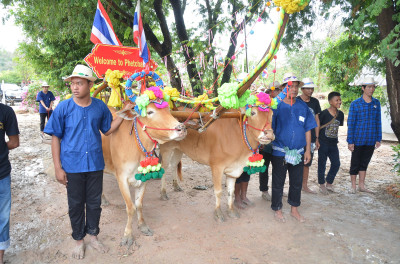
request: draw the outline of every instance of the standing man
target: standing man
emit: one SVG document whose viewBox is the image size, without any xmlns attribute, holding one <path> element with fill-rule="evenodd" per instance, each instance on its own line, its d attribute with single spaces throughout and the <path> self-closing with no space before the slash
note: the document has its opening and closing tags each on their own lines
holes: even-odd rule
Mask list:
<svg viewBox="0 0 400 264">
<path fill-rule="evenodd" d="M 276 137 L 273 142 L 272 163 L 272 198 L 271 207 L 275 212 L 275 219 L 280 222 L 286 222 L 285 218 L 282 213 L 282 203 L 283 189 L 287 171 L 289 172 L 289 185 L 288 202 L 291 206 L 291 216 L 300 222 L 305 222 L 304 217 L 299 213 L 298 208 L 301 202 L 301 193 L 303 177 L 303 166 L 310 161 L 311 157 L 310 149 L 311 143 L 311 130 L 317 126 L 315 119 L 308 107 L 302 100 L 296 100 L 299 87 L 303 87 L 303 82 L 300 82 L 295 75 L 291 73 L 284 74 L 283 86 L 290 84 L 287 95 L 274 112 L 273 117 L 272 128 Z"/>
<path fill-rule="evenodd" d="M 49 85 L 45 82 L 42 83 L 42 88 L 43 90 L 38 93 L 36 101 L 39 102 L 40 125 L 41 136 L 43 139 L 44 135 L 43 130 L 44 130 L 46 118 L 47 118 L 47 122 L 48 121 L 53 111 L 52 109 L 55 98 L 53 94 L 49 89 Z"/>
<path fill-rule="evenodd" d="M 380 147 L 382 138 L 381 111 L 380 101 L 372 97 L 376 87 L 374 79 L 371 76 L 364 79 L 362 86 L 362 96 L 351 103 L 348 118 L 348 136 L 347 134 L 348 149 L 352 152 L 350 169 L 351 181 L 352 186 L 350 192 L 352 194 L 356 193 L 356 181 L 357 173 L 359 176 L 359 191 L 371 193 L 373 192 L 365 187 L 366 170 L 375 149 Z"/>
<path fill-rule="evenodd" d="M 320 126 L 319 116 L 321 109 L 318 99 L 311 97 L 314 91 L 315 85 L 311 78 L 305 78 L 301 81 L 305 84 L 301 88 L 302 94 L 296 98 L 306 103 L 310 110 L 314 116 L 317 124 L 316 128 L 311 130 L 311 158 L 308 163 L 304 165 L 303 174 L 303 179 L 302 190 L 306 192 L 316 194 L 316 192 L 308 188 L 309 169 L 312 164 L 313 157 L 314 155 L 314 151 L 319 149 L 319 124 Z"/>
<path fill-rule="evenodd" d="M 111 113 L 103 101 L 90 97 L 90 90 L 96 79 L 89 67 L 82 65 L 77 65 L 69 77 L 64 80 L 70 82 L 73 98 L 63 101 L 57 106 L 44 131 L 46 133 L 52 135 L 52 153 L 56 177 L 59 182 L 66 185 L 70 218 L 72 229 L 72 236 L 76 243 L 72 256 L 77 259 L 84 259 L 85 249 L 84 237 L 89 234 L 89 246 L 102 253 L 108 252 L 108 248 L 97 239 L 100 230 L 99 225 L 101 210 L 101 198 L 103 183 L 103 176 L 104 162 L 100 130 L 106 137 L 117 129 L 124 119 L 117 117 L 113 120 Z M 133 107 L 129 103 L 125 109 Z"/>
<path fill-rule="evenodd" d="M 19 131 L 16 116 L 12 108 L 1 103 L 0 104 L 0 264 L 4 264 L 4 258 L 3 260 L 5 250 L 10 246 L 9 226 L 11 203 L 11 165 L 8 158 L 9 150 L 19 147 Z M 9 139 L 6 143 L 5 139 L 5 135 L 7 135 Z"/>
</svg>

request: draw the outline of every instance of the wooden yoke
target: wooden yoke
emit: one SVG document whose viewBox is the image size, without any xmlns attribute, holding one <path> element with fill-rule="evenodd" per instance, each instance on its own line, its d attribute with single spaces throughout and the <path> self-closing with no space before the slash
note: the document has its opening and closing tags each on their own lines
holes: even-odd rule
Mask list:
<svg viewBox="0 0 400 264">
<path fill-rule="evenodd" d="M 276 33 L 275 32 L 274 38 L 271 42 L 267 50 L 264 54 L 257 67 L 239 84 L 239 88 L 236 95 L 240 98 L 262 72 L 268 65 L 275 55 L 279 48 L 279 44 L 281 40 L 285 30 L 289 17 L 282 9 L 281 14 L 280 26 Z M 224 108 L 220 105 L 214 110 L 213 114 L 209 114 L 208 117 L 210 117 L 206 124 L 199 129 L 200 133 L 206 130 L 208 126 L 212 124 L 215 120 L 228 110 Z"/>
</svg>

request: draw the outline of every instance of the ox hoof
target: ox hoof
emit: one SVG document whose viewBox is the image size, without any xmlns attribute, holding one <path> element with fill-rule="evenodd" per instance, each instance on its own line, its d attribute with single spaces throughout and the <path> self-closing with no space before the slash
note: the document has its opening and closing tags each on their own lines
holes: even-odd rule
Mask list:
<svg viewBox="0 0 400 264">
<path fill-rule="evenodd" d="M 240 218 L 240 215 L 237 210 L 233 209 L 232 210 L 228 210 L 228 215 L 229 217 L 237 219 Z"/>
<path fill-rule="evenodd" d="M 176 192 L 182 192 L 183 190 L 179 185 L 177 182 L 178 181 L 173 181 L 173 185 L 175 193 Z"/>
<path fill-rule="evenodd" d="M 133 235 L 129 235 L 131 236 L 125 236 L 123 237 L 121 242 L 120 244 L 121 246 L 125 246 L 129 247 L 133 245 L 134 239 L 133 240 Z"/>
<path fill-rule="evenodd" d="M 143 224 L 138 227 L 138 228 L 143 234 L 147 236 L 151 236 L 153 235 L 153 231 L 145 224 Z"/>
<path fill-rule="evenodd" d="M 218 210 L 217 208 L 214 212 L 214 219 L 219 222 L 224 222 L 225 220 L 225 219 L 222 212 L 220 208 Z"/>
<path fill-rule="evenodd" d="M 164 201 L 170 200 L 169 199 L 169 198 L 166 192 L 167 191 L 161 191 L 161 194 L 160 199 Z"/>
</svg>

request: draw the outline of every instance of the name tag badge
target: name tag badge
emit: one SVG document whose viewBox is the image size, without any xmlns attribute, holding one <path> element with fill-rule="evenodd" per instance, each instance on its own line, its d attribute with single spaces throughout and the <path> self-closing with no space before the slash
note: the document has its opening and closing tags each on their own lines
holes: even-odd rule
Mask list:
<svg viewBox="0 0 400 264">
<path fill-rule="evenodd" d="M 304 122 L 305 120 L 306 119 L 302 116 L 299 116 L 299 121 Z"/>
</svg>

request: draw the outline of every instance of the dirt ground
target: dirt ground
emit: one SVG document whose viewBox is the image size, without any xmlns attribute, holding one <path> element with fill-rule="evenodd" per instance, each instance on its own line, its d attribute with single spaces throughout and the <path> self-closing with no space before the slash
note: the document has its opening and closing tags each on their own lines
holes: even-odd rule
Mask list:
<svg viewBox="0 0 400 264">
<path fill-rule="evenodd" d="M 214 199 L 210 169 L 185 157 L 183 161 L 184 180 L 181 184 L 184 192 L 173 192 L 171 174 L 167 172 L 169 201 L 162 201 L 159 197 L 160 181 L 149 182 L 144 201 L 144 215 L 147 223 L 154 232 L 154 236 L 146 236 L 134 227 L 135 245 L 129 249 L 119 245 L 126 222 L 125 206 L 114 176 L 105 174 L 104 189 L 110 205 L 103 207 L 99 237 L 110 249 L 108 254 L 99 254 L 88 247 L 85 260 L 77 261 L 70 258 L 73 245 L 67 208 L 66 189 L 55 181 L 53 172 L 50 145 L 43 144 L 39 136 L 39 114 L 18 114 L 21 137 L 21 146 L 9 154 L 13 168 L 12 175 L 11 246 L 5 253 L 6 263 L 400 263 L 400 203 L 385 193 L 385 186 L 398 180 L 390 170 L 393 164 L 390 143 L 384 143 L 374 154 L 367 175 L 367 184 L 376 194 L 359 193 L 355 195 L 347 194 L 350 186 L 349 171 L 350 154 L 345 143 L 346 128 L 340 128 L 340 146 L 341 168 L 335 180 L 337 193 L 327 195 L 302 193 L 302 204 L 299 211 L 308 219 L 304 225 L 289 217 L 289 207 L 284 196 L 283 210 L 289 221 L 283 224 L 275 221 L 269 202 L 262 200 L 258 187 L 258 175 L 252 175 L 249 187 L 249 198 L 255 202 L 255 207 L 240 210 L 241 219 L 232 219 L 225 214 L 227 221 L 219 224 L 213 219 Z M 317 191 L 317 157 L 314 157 L 314 164 L 311 168 L 309 185 Z M 225 195 L 222 201 L 223 210 L 226 214 L 227 203 Z M 195 190 L 194 186 L 208 186 L 207 190 Z"/>
</svg>

